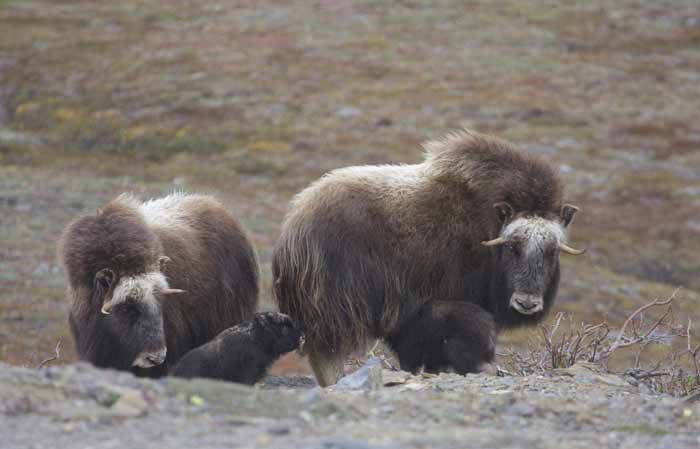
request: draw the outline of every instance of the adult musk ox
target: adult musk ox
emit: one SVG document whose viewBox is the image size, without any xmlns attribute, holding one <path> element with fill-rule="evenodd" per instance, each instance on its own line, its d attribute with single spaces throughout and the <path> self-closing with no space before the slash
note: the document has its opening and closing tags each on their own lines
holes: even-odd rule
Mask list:
<svg viewBox="0 0 700 449">
<path fill-rule="evenodd" d="M 305 349 L 319 384 L 334 384 L 341 375 L 345 357 L 374 338 L 384 338 L 395 347 L 399 345 L 398 336 L 412 330 L 405 327 L 425 305 L 435 300 L 455 299 L 456 312 L 444 316 L 464 316 L 462 325 L 482 332 L 472 344 L 488 341 L 489 334 L 499 329 L 540 322 L 554 300 L 559 282 L 559 253 L 580 254 L 566 244 L 566 230 L 578 208 L 562 203 L 562 185 L 554 170 L 542 160 L 523 154 L 502 140 L 468 131 L 460 131 L 425 145 L 426 157 L 421 164 L 352 167 L 334 170 L 297 195 L 293 201 L 274 251 L 273 268 L 275 295 L 281 312 L 292 316 L 306 336 Z M 460 302 L 471 302 L 493 317 L 495 329 L 480 325 L 490 320 L 482 315 L 475 324 L 459 311 Z M 471 356 L 478 357 L 484 348 L 475 347 Z M 435 320 L 423 323 L 435 329 Z"/>
<path fill-rule="evenodd" d="M 300 347 L 302 336 L 288 316 L 274 312 L 263 312 L 255 315 L 253 320 L 239 324 L 223 331 L 213 340 L 185 354 L 169 374 L 174 376 L 186 378 L 201 377 L 225 380 L 252 385 L 262 378 L 274 361 L 284 354 Z"/>
<path fill-rule="evenodd" d="M 236 219 L 214 198 L 201 195 L 173 194 L 160 199 L 142 202 L 129 195 L 121 195 L 93 214 L 80 217 L 69 225 L 63 234 L 59 251 L 68 279 L 68 296 L 72 302 L 69 320 L 80 358 L 101 367 L 111 367 L 153 377 L 160 376 L 186 352 L 209 341 L 224 329 L 251 318 L 257 305 L 258 291 L 258 266 L 253 248 Z"/>
</svg>

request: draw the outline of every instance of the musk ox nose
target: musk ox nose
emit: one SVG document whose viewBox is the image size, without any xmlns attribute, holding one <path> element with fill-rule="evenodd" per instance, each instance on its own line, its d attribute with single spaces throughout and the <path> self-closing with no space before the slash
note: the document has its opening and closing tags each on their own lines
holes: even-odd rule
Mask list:
<svg viewBox="0 0 700 449">
<path fill-rule="evenodd" d="M 165 354 L 158 353 L 160 354 L 150 354 L 146 356 L 147 360 L 155 365 L 161 364 L 165 359 Z"/>
<path fill-rule="evenodd" d="M 162 364 L 165 361 L 167 353 L 167 348 L 163 348 L 155 351 L 145 351 L 140 354 L 135 360 L 132 365 L 133 366 L 143 368 L 148 368 Z"/>
<path fill-rule="evenodd" d="M 527 315 L 537 313 L 543 309 L 543 300 L 541 296 L 516 292 L 513 295 L 510 302 L 511 307 L 520 313 Z"/>
<path fill-rule="evenodd" d="M 516 299 L 517 303 L 523 308 L 527 310 L 529 310 L 535 307 L 536 306 L 535 302 L 531 300 L 529 298 L 527 299 L 522 300 L 520 299 Z"/>
</svg>

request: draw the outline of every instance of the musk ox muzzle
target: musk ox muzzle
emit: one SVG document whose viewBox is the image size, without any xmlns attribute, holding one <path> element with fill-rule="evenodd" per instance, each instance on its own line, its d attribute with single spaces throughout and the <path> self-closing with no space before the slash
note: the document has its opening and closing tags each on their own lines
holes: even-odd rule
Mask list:
<svg viewBox="0 0 700 449">
<path fill-rule="evenodd" d="M 133 367 L 146 368 L 150 368 L 161 364 L 165 361 L 167 353 L 167 347 L 162 348 L 154 351 L 145 351 L 139 354 L 132 364 Z"/>
<path fill-rule="evenodd" d="M 529 315 L 542 311 L 544 307 L 544 301 L 542 295 L 537 295 L 515 292 L 511 297 L 510 302 L 510 306 L 518 312 L 522 314 Z"/>
</svg>

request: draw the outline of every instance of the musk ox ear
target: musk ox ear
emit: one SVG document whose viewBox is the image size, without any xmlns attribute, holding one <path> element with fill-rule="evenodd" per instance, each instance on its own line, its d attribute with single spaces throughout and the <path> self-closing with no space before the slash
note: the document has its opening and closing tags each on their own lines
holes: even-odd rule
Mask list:
<svg viewBox="0 0 700 449">
<path fill-rule="evenodd" d="M 512 207 L 509 203 L 505 202 L 498 202 L 493 205 L 497 212 L 499 219 L 501 223 L 505 223 L 513 216 L 514 212 Z"/>
<path fill-rule="evenodd" d="M 109 290 L 109 289 L 113 283 L 115 278 L 115 274 L 113 270 L 109 269 L 101 269 L 96 273 L 95 278 L 95 287 L 105 291 Z"/>
<path fill-rule="evenodd" d="M 560 213 L 560 217 L 563 223 L 564 227 L 566 227 L 571 223 L 573 219 L 575 214 L 579 211 L 578 207 L 568 204 L 564 204 L 561 209 Z"/>
</svg>

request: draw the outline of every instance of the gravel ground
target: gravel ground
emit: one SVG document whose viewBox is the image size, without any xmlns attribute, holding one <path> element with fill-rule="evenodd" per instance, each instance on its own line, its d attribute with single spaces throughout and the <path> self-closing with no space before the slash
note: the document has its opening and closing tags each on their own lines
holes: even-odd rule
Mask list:
<svg viewBox="0 0 700 449">
<path fill-rule="evenodd" d="M 207 448 L 234 447 L 363 449 L 368 448 L 525 448 L 697 448 L 700 443 L 700 403 L 645 393 L 621 377 L 598 373 L 593 367 L 584 364 L 538 376 L 518 377 L 497 377 L 485 374 L 462 376 L 451 374 L 426 377 L 375 368 L 373 375 L 344 382 L 346 387 L 318 388 L 309 377 L 283 378 L 271 377 L 255 387 L 203 380 L 186 381 L 172 378 L 157 381 L 135 378 L 129 374 L 99 370 L 81 363 L 38 370 L 0 365 L 0 448 L 69 447 L 73 448 L 156 447 L 160 449 L 190 447 Z"/>
</svg>

